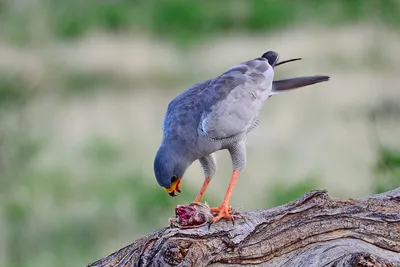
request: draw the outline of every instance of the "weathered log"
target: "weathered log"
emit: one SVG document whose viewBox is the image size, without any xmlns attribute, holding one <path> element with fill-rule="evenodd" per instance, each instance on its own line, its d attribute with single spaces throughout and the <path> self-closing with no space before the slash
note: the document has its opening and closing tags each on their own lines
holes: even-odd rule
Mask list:
<svg viewBox="0 0 400 267">
<path fill-rule="evenodd" d="M 392 191 L 366 198 L 341 200 L 331 197 L 325 191 L 313 190 L 301 197 L 297 200 L 281 206 L 265 210 L 244 212 L 243 217 L 236 220 L 233 226 L 231 222 L 221 221 L 212 225 L 210 229 L 206 226 L 191 229 L 165 228 L 153 232 L 112 254 L 89 265 L 89 267 L 146 266 L 229 266 L 257 265 L 262 266 L 400 266 L 400 187 Z"/>
</svg>

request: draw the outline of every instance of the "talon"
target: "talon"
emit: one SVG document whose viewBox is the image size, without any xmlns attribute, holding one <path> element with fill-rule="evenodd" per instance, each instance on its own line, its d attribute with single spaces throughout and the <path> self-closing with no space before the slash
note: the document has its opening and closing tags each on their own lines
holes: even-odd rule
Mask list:
<svg viewBox="0 0 400 267">
<path fill-rule="evenodd" d="M 220 211 L 220 207 L 215 207 L 210 209 L 212 213 L 219 213 Z M 228 206 L 228 210 L 229 212 L 233 210 L 232 206 Z"/>
<path fill-rule="evenodd" d="M 221 205 L 219 209 L 218 215 L 217 216 L 213 218 L 213 223 L 215 223 L 219 221 L 223 218 L 224 218 L 229 221 L 232 221 L 232 216 L 229 212 L 229 206 L 227 205 Z M 230 207 L 231 209 L 232 211 L 232 207 Z"/>
</svg>

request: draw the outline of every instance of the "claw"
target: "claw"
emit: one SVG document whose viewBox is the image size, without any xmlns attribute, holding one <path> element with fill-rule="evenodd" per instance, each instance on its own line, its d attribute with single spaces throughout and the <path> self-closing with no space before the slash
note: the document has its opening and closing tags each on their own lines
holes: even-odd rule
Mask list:
<svg viewBox="0 0 400 267">
<path fill-rule="evenodd" d="M 227 205 L 221 205 L 221 208 L 220 206 L 218 214 L 217 216 L 213 218 L 213 223 L 215 223 L 219 221 L 223 218 L 224 218 L 229 221 L 232 221 L 232 216 L 229 212 L 229 206 Z M 232 206 L 231 209 L 232 211 Z"/>
<path fill-rule="evenodd" d="M 212 213 L 219 213 L 221 208 L 219 207 L 214 207 L 216 208 L 212 208 L 210 209 Z M 229 212 L 233 210 L 232 206 L 228 206 L 228 210 Z"/>
<path fill-rule="evenodd" d="M 231 194 L 236 182 L 239 175 L 239 171 L 235 169 L 233 172 L 230 183 L 228 187 L 228 189 L 223 201 L 219 208 L 217 208 L 211 209 L 211 212 L 218 212 L 217 216 L 212 219 L 213 223 L 215 223 L 219 221 L 223 218 L 224 218 L 229 221 L 233 221 L 232 214 L 231 216 L 230 211 L 232 211 L 232 207 L 228 206 L 229 201 Z"/>
<path fill-rule="evenodd" d="M 176 192 L 174 191 L 170 193 L 168 193 L 168 194 L 173 197 L 178 196 L 174 193 Z"/>
<path fill-rule="evenodd" d="M 242 219 L 243 217 L 240 213 L 235 210 L 230 206 L 227 206 L 227 208 L 224 208 L 222 205 L 221 207 L 211 208 L 211 211 L 214 213 L 218 213 L 212 220 L 212 221 L 208 223 L 208 229 L 210 229 L 212 224 L 217 222 L 224 218 L 229 221 L 231 221 L 233 226 L 235 226 L 235 222 L 239 215 Z"/>
</svg>

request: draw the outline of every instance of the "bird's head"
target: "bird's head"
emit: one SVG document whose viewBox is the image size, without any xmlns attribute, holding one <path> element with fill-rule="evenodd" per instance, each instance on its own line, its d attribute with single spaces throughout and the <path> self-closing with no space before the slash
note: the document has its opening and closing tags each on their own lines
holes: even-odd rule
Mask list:
<svg viewBox="0 0 400 267">
<path fill-rule="evenodd" d="M 181 193 L 180 187 L 180 183 L 183 176 L 189 164 L 187 162 L 184 158 L 176 153 L 171 149 L 167 149 L 165 146 L 161 145 L 158 151 L 154 161 L 154 172 L 157 180 L 160 186 L 164 187 L 165 191 L 171 196 L 176 196 L 175 192 Z"/>
</svg>

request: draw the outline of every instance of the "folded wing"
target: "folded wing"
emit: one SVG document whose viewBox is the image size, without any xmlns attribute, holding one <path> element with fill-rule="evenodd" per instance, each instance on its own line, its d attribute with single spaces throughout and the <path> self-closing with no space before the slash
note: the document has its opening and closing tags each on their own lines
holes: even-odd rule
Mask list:
<svg viewBox="0 0 400 267">
<path fill-rule="evenodd" d="M 263 104 L 271 93 L 274 71 L 265 58 L 258 58 L 237 65 L 221 75 L 215 78 L 202 93 L 202 96 L 207 98 L 205 108 L 200 121 L 200 129 L 202 133 L 213 139 L 222 139 L 232 137 L 248 131 L 256 121 L 259 112 Z"/>
</svg>

